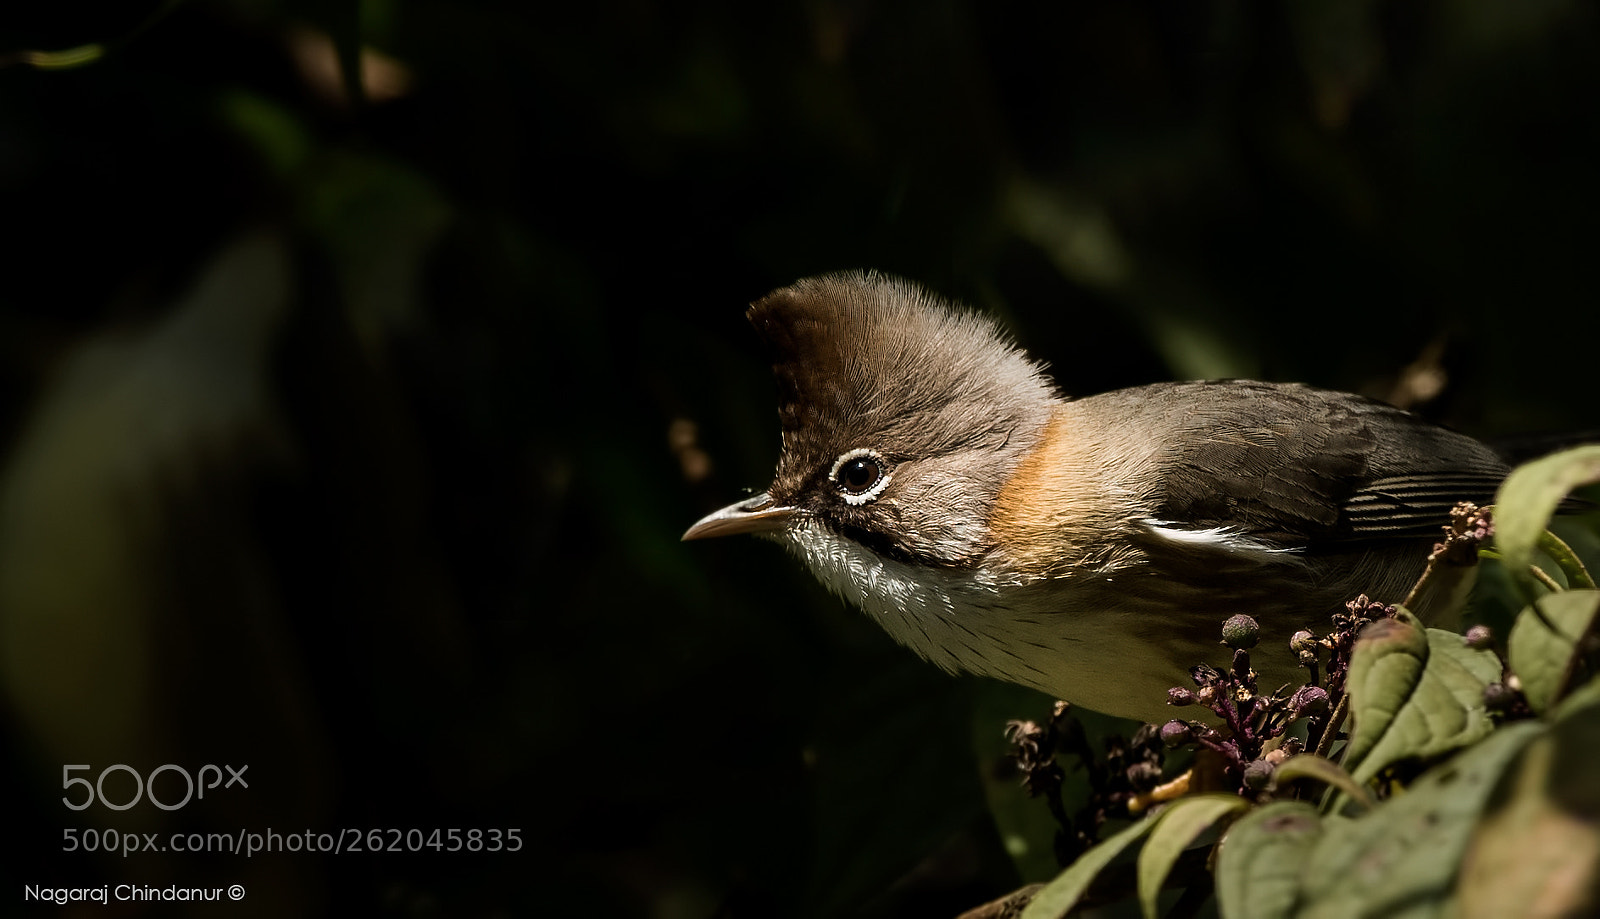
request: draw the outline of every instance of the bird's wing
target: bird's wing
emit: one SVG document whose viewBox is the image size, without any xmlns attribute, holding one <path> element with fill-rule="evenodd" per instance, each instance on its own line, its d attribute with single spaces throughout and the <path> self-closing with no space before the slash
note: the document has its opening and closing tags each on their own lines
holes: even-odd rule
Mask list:
<svg viewBox="0 0 1600 919">
<path fill-rule="evenodd" d="M 1493 451 L 1476 441 L 1370 399 L 1298 386 L 1231 381 L 1172 385 L 1150 395 L 1188 410 L 1163 410 L 1161 416 L 1178 428 L 1167 441 L 1175 445 L 1146 494 L 1158 517 L 1201 529 L 1227 527 L 1243 536 L 1289 547 L 1436 535 L 1458 501 L 1489 502 L 1508 469 Z"/>
</svg>

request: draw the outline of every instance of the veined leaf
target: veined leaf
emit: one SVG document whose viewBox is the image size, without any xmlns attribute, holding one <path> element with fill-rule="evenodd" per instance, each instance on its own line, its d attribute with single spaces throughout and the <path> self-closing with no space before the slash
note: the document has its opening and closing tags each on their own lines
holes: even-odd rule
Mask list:
<svg viewBox="0 0 1600 919">
<path fill-rule="evenodd" d="M 1313 779 L 1334 787 L 1355 800 L 1365 808 L 1371 808 L 1374 804 L 1371 794 L 1365 786 L 1355 781 L 1353 777 L 1337 764 L 1326 758 L 1307 753 L 1291 757 L 1278 766 L 1274 773 L 1274 780 L 1279 786 L 1298 779 Z"/>
<path fill-rule="evenodd" d="M 1543 713 L 1556 702 L 1566 680 L 1576 651 L 1575 643 L 1589 629 L 1600 606 L 1600 590 L 1570 590 L 1541 597 L 1519 614 L 1508 638 L 1508 663 L 1520 681 L 1522 690 L 1535 712 Z"/>
<path fill-rule="evenodd" d="M 1600 445 L 1589 445 L 1559 452 L 1520 466 L 1509 475 L 1498 491 L 1494 509 L 1495 545 L 1504 561 L 1507 570 L 1529 599 L 1539 596 L 1542 591 L 1529 571 L 1536 548 L 1557 506 L 1574 488 L 1600 481 Z"/>
<path fill-rule="evenodd" d="M 1314 805 L 1299 801 L 1279 801 L 1252 810 L 1237 820 L 1229 829 L 1220 846 L 1215 875 L 1219 911 L 1228 919 L 1287 919 L 1293 914 L 1309 855 L 1323 833 L 1323 821 Z"/>
<path fill-rule="evenodd" d="M 1235 795 L 1210 794 L 1179 799 L 1155 818 L 1156 824 L 1139 855 L 1137 880 L 1140 902 L 1146 919 L 1158 919 L 1158 899 L 1162 886 L 1177 860 L 1195 839 L 1225 816 L 1249 808 L 1249 802 Z"/>
<path fill-rule="evenodd" d="M 1403 611 L 1393 619 L 1376 621 L 1362 633 L 1353 652 L 1348 683 L 1354 725 L 1345 764 L 1357 782 L 1366 783 L 1389 765 L 1406 759 L 1434 757 L 1478 740 L 1494 729 L 1483 701 L 1483 687 L 1500 676 L 1499 661 L 1491 652 L 1466 648 L 1458 634 L 1423 627 L 1408 613 Z"/>
<path fill-rule="evenodd" d="M 1509 763 L 1534 739 L 1548 729 L 1539 722 L 1519 722 L 1500 729 L 1447 762 L 1431 769 L 1405 792 L 1356 819 L 1328 818 L 1307 862 L 1316 869 L 1303 874 L 1296 919 L 1324 919 L 1360 917 L 1375 919 L 1432 919 L 1440 914 L 1439 903 L 1454 887 L 1470 831 Z"/>
<path fill-rule="evenodd" d="M 1466 852 L 1456 893 L 1461 919 L 1498 919 L 1505 916 L 1554 917 L 1593 915 L 1600 906 L 1595 899 L 1600 881 L 1600 784 L 1594 780 L 1593 765 L 1600 757 L 1600 697 L 1588 696 L 1586 705 L 1569 710 L 1546 733 L 1529 744 L 1503 778 L 1494 796 L 1495 806 L 1479 821 Z"/>
</svg>

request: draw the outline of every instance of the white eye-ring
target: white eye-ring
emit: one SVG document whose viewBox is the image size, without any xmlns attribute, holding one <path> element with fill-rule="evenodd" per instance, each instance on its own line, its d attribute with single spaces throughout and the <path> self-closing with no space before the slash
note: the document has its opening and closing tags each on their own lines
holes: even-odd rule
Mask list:
<svg viewBox="0 0 1600 919">
<path fill-rule="evenodd" d="M 834 463 L 829 473 L 829 479 L 835 484 L 846 503 L 855 506 L 863 505 L 877 498 L 887 486 L 890 480 L 889 464 L 874 450 L 867 448 L 857 448 L 842 454 Z"/>
</svg>

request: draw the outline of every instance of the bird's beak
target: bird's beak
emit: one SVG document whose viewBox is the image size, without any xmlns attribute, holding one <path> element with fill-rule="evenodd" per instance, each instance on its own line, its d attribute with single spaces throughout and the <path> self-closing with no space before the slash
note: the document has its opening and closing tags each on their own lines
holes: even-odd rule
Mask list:
<svg viewBox="0 0 1600 919">
<path fill-rule="evenodd" d="M 682 536 L 683 541 L 743 533 L 758 534 L 784 528 L 795 516 L 797 511 L 795 507 L 776 504 L 768 493 L 764 492 L 716 511 L 704 517 L 691 526 Z"/>
</svg>

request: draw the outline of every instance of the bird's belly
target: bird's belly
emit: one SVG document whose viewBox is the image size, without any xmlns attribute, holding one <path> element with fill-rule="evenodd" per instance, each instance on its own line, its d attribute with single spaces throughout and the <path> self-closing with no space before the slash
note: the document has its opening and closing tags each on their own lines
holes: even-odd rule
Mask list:
<svg viewBox="0 0 1600 919">
<path fill-rule="evenodd" d="M 1226 668 L 1232 654 L 1219 644 L 1222 621 L 1241 612 L 1257 618 L 1262 639 L 1251 657 L 1263 692 L 1306 679 L 1287 644 L 1294 631 L 1309 629 L 1320 636 L 1331 629 L 1330 616 L 1363 591 L 1386 602 L 1398 602 L 1422 566 L 1422 555 L 1414 566 L 1355 557 L 1328 568 L 1286 563 L 1233 574 L 1212 570 L 1199 579 L 1180 577 L 1150 561 L 1110 572 L 1071 572 L 1025 582 L 981 571 L 914 569 L 831 534 L 815 533 L 789 540 L 790 546 L 824 584 L 866 612 L 896 640 L 947 671 L 986 675 L 1033 688 L 1069 702 L 1109 714 L 1161 722 L 1178 714 L 1165 704 L 1169 687 L 1191 686 L 1187 671 L 1199 663 Z"/>
</svg>

